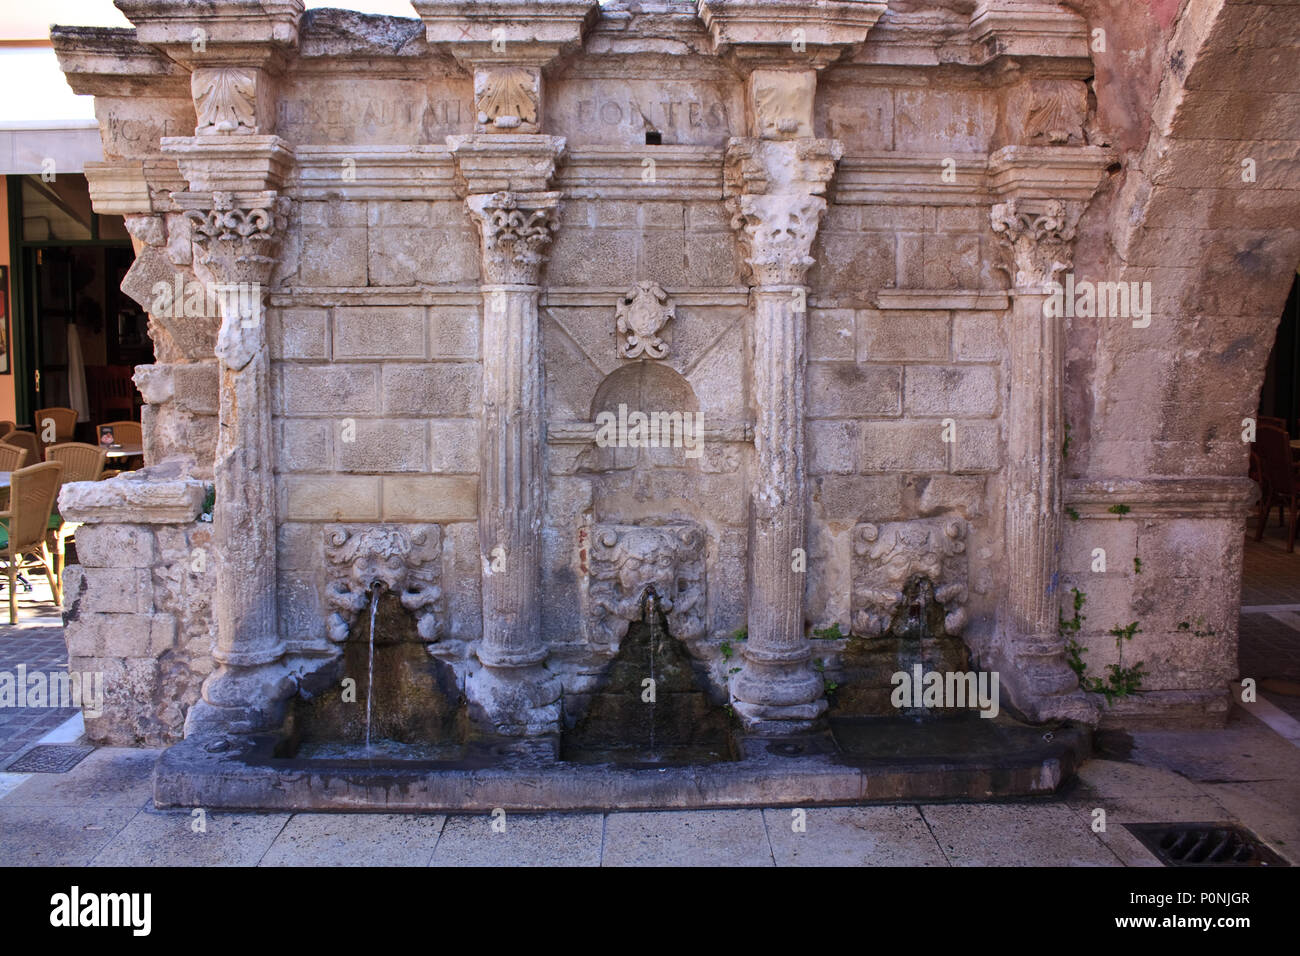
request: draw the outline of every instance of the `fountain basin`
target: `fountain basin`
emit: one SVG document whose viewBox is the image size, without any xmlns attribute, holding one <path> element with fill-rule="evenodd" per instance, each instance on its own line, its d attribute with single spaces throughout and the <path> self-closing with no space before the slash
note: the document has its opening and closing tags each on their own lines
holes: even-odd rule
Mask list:
<svg viewBox="0 0 1300 956">
<path fill-rule="evenodd" d="M 362 747 L 332 751 L 332 756 L 290 755 L 277 737 L 190 737 L 161 754 L 154 773 L 154 802 L 159 808 L 200 806 L 226 809 L 424 811 L 519 811 L 834 805 L 910 801 L 978 800 L 1051 796 L 1069 779 L 1090 750 L 1090 731 L 1072 724 L 1028 727 L 1003 719 L 974 721 L 1000 727 L 973 729 L 989 738 L 978 746 L 962 749 L 959 734 L 918 730 L 909 719 L 888 718 L 873 727 L 844 725 L 833 732 L 785 738 L 743 738 L 738 760 L 684 765 L 583 764 L 559 759 L 558 739 L 470 741 L 451 759 L 397 759 L 366 756 Z M 912 724 L 907 746 L 868 745 L 862 738 L 904 731 L 901 722 Z"/>
</svg>

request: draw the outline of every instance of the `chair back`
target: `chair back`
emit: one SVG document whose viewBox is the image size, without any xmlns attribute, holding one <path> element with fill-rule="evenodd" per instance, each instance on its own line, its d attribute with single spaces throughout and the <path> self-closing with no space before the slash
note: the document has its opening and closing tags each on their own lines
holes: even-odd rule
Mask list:
<svg viewBox="0 0 1300 956">
<path fill-rule="evenodd" d="M 34 427 L 37 435 L 45 445 L 68 441 L 74 439 L 78 413 L 74 409 L 65 407 L 51 407 L 35 411 L 33 419 Z M 45 440 L 51 424 L 53 425 L 53 440 Z"/>
<path fill-rule="evenodd" d="M 6 420 L 0 420 L 0 436 L 7 434 L 16 428 L 16 424 L 14 421 Z"/>
<path fill-rule="evenodd" d="M 28 452 L 26 461 L 28 465 L 38 463 L 42 460 L 42 446 L 35 434 L 24 430 L 15 429 L 0 438 L 0 442 L 24 449 Z"/>
<path fill-rule="evenodd" d="M 113 427 L 114 433 L 114 439 L 118 445 L 137 445 L 142 444 L 142 430 L 140 422 L 130 421 L 115 421 L 103 424 Z"/>
<path fill-rule="evenodd" d="M 9 553 L 13 555 L 39 547 L 45 540 L 48 524 L 60 486 L 60 477 L 64 466 L 58 462 L 45 462 L 11 472 L 10 484 Z"/>
<path fill-rule="evenodd" d="M 1259 458 L 1261 478 L 1275 494 L 1290 495 L 1296 493 L 1296 477 L 1293 469 L 1289 435 L 1285 430 L 1265 425 L 1257 428 L 1255 450 Z"/>
<path fill-rule="evenodd" d="M 135 400 L 136 392 L 133 380 L 133 368 L 129 366 L 86 366 L 86 371 L 88 399 L 92 413 L 96 420 L 102 420 L 112 414 L 123 414 L 129 417 L 134 415 L 136 410 Z"/>
<path fill-rule="evenodd" d="M 46 450 L 46 461 L 56 461 L 63 464 L 62 483 L 85 481 L 98 481 L 104 469 L 106 458 L 106 451 L 101 447 L 84 443 L 68 442 L 50 446 Z"/>
<path fill-rule="evenodd" d="M 0 471 L 11 472 L 24 467 L 28 456 L 27 449 L 0 442 Z"/>
</svg>

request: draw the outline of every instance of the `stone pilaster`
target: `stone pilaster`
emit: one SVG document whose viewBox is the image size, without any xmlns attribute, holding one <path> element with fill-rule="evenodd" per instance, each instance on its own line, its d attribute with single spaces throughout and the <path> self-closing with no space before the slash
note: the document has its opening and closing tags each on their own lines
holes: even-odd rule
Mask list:
<svg viewBox="0 0 1300 956">
<path fill-rule="evenodd" d="M 751 494 L 752 517 L 748 633 L 742 669 L 732 685 L 737 710 L 750 730 L 776 733 L 807 729 L 824 713 L 823 682 L 810 666 L 811 649 L 803 627 L 806 556 L 806 477 L 804 437 L 807 318 L 805 276 L 813 261 L 809 253 L 827 203 L 822 196 L 842 150 L 837 142 L 802 138 L 784 142 L 755 139 L 732 140 L 727 153 L 729 199 L 752 279 L 756 469 Z"/>
<path fill-rule="evenodd" d="M 1056 277 L 1071 267 L 1075 229 L 1083 204 L 1058 200 L 1012 200 L 992 206 L 990 225 L 1004 246 L 1012 279 L 1012 316 L 1008 326 L 1010 374 L 1006 484 L 1006 544 L 1007 566 L 1003 629 L 1013 673 L 1002 675 L 1019 707 L 1034 717 L 1092 719 L 1094 710 L 1078 688 L 1077 679 L 1066 663 L 1063 644 L 1057 633 L 1060 602 L 1058 579 L 1062 526 L 1063 361 L 1065 333 L 1061 311 L 1044 308 Z"/>
<path fill-rule="evenodd" d="M 540 635 L 540 586 L 543 471 L 541 457 L 542 425 L 541 365 L 538 314 L 539 279 L 556 224 L 559 193 L 542 189 L 553 173 L 555 160 L 563 152 L 563 140 L 539 136 L 482 134 L 453 140 L 452 148 L 468 193 L 466 205 L 480 232 L 483 310 L 483 359 L 479 502 L 484 632 L 476 653 L 483 667 L 468 678 L 467 693 L 477 716 L 508 735 L 536 735 L 558 730 L 561 685 L 543 667 L 547 652 Z"/>
</svg>

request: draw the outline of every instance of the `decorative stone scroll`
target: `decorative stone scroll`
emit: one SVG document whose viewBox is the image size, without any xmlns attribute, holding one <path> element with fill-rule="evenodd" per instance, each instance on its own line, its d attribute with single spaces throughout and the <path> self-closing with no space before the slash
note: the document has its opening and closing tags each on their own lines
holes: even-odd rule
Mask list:
<svg viewBox="0 0 1300 956">
<path fill-rule="evenodd" d="M 580 535 L 580 562 L 586 573 L 584 596 L 587 628 L 590 639 L 599 644 L 618 646 L 631 622 L 642 619 L 645 592 L 652 586 L 660 600 L 672 636 L 685 641 L 700 639 L 706 635 L 706 536 L 703 529 L 691 521 L 653 526 L 597 524 Z"/>
<path fill-rule="evenodd" d="M 966 623 L 967 575 L 966 539 L 967 525 L 963 519 L 952 516 L 881 524 L 860 523 L 853 530 L 853 552 L 852 631 L 857 635 L 875 637 L 885 632 L 905 600 L 904 592 L 909 581 L 917 577 L 927 577 L 934 586 L 935 597 L 945 610 L 944 628 L 947 635 L 958 636 Z"/>
<path fill-rule="evenodd" d="M 617 328 L 620 338 L 618 350 L 621 357 L 631 359 L 646 357 L 656 359 L 664 358 L 668 353 L 668 345 L 659 338 L 658 334 L 675 316 L 675 307 L 671 304 L 668 294 L 654 282 L 642 281 L 619 300 L 616 312 Z"/>
<path fill-rule="evenodd" d="M 373 525 L 360 528 L 333 526 L 325 530 L 325 553 L 332 577 L 327 588 L 326 604 L 332 611 L 329 620 L 329 638 L 335 642 L 345 641 L 358 616 L 368 604 L 373 587 L 378 583 L 388 592 L 398 595 L 403 607 L 416 616 L 418 633 L 425 642 L 435 642 L 445 631 L 445 604 L 441 583 L 441 558 L 442 530 L 437 524 L 416 525 Z"/>
</svg>

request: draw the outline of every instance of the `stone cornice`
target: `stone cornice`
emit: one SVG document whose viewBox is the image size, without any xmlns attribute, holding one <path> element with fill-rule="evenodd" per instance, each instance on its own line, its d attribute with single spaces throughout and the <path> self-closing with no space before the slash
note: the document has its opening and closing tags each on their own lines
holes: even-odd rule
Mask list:
<svg viewBox="0 0 1300 956">
<path fill-rule="evenodd" d="M 143 91 L 155 96 L 189 97 L 189 75 L 183 68 L 154 49 L 137 41 L 133 30 L 119 28 L 53 26 L 51 30 L 51 41 L 61 69 L 74 93 L 81 95 L 112 96 L 140 95 Z"/>
<path fill-rule="evenodd" d="M 717 52 L 730 55 L 738 65 L 796 69 L 820 69 L 863 42 L 886 8 L 885 0 L 823 0 L 810 4 L 804 0 L 697 0 L 699 15 Z"/>
<path fill-rule="evenodd" d="M 971 39 L 989 60 L 1001 57 L 1024 57 L 1089 58 L 1087 23 L 1082 16 L 1056 3 L 1033 0 L 979 0 L 972 14 L 970 24 Z"/>
<path fill-rule="evenodd" d="M 1102 182 L 1108 168 L 1117 161 L 1115 150 L 1106 147 L 1080 146 L 1005 146 L 993 152 L 988 159 L 988 187 L 995 196 L 1006 198 L 1073 200 L 1087 202 Z"/>
<path fill-rule="evenodd" d="M 899 289 L 880 289 L 876 296 L 877 308 L 883 311 L 915 310 L 928 311 L 960 310 L 999 311 L 1008 308 L 1009 300 L 1006 292 L 986 290 L 945 290 Z"/>
<path fill-rule="evenodd" d="M 546 191 L 554 174 L 556 162 L 565 154 L 565 138 L 530 134 L 468 134 L 447 137 L 448 148 L 456 163 L 458 176 L 468 194 L 483 194 L 501 191 L 531 192 Z"/>
<path fill-rule="evenodd" d="M 100 215 L 129 215 L 148 214 L 153 211 L 151 197 L 143 162 L 139 160 L 120 160 L 107 162 L 89 162 L 84 165 L 84 173 L 87 178 L 92 207 Z"/>
<path fill-rule="evenodd" d="M 250 192 L 281 188 L 294 161 L 294 151 L 288 143 L 276 136 L 243 135 L 239 136 L 165 137 L 160 140 L 163 154 L 175 157 L 181 174 L 194 192 L 213 191 Z"/>
<path fill-rule="evenodd" d="M 1247 477 L 1163 477 L 1159 478 L 1099 478 L 1066 480 L 1063 499 L 1084 518 L 1120 520 L 1109 508 L 1123 504 L 1130 509 L 1121 519 L 1192 517 L 1244 520 L 1245 509 L 1258 495 L 1258 487 Z"/>
<path fill-rule="evenodd" d="M 514 64 L 544 67 L 560 56 L 580 48 L 585 33 L 600 16 L 598 0 L 494 0 L 490 3 L 477 3 L 470 0 L 412 0 L 412 5 L 425 24 L 427 43 L 447 50 L 470 69 L 489 64 Z"/>
<path fill-rule="evenodd" d="M 343 199 L 352 201 L 409 199 L 446 200 L 460 198 L 464 187 L 458 187 L 453 153 L 443 144 L 424 146 L 323 145 L 295 147 L 295 164 L 285 183 L 285 191 L 295 198 L 303 200 Z"/>
<path fill-rule="evenodd" d="M 64 485 L 59 495 L 59 513 L 68 521 L 93 523 L 162 524 L 185 524 L 198 520 L 209 485 L 201 481 L 179 477 L 182 470 L 170 461 L 143 470 L 124 474 L 111 479 L 95 482 L 74 482 Z"/>
<path fill-rule="evenodd" d="M 237 65 L 276 69 L 282 66 L 285 52 L 297 46 L 299 22 L 305 8 L 302 0 L 211 0 L 200 5 L 190 0 L 115 0 L 117 6 L 136 27 L 136 37 L 140 43 L 155 47 L 188 69 Z"/>
<path fill-rule="evenodd" d="M 849 155 L 840 160 L 834 184 L 834 196 L 837 203 L 901 205 L 974 205 L 989 202 L 986 184 L 988 161 L 983 154 L 950 154 L 942 155 L 891 153 L 879 153 L 871 155 Z M 951 161 L 952 182 L 944 181 L 945 161 Z"/>
<path fill-rule="evenodd" d="M 724 150 L 700 146 L 607 147 L 594 146 L 568 152 L 565 164 L 556 175 L 557 186 L 569 197 L 593 199 L 648 199 L 697 200 L 722 199 Z"/>
</svg>

